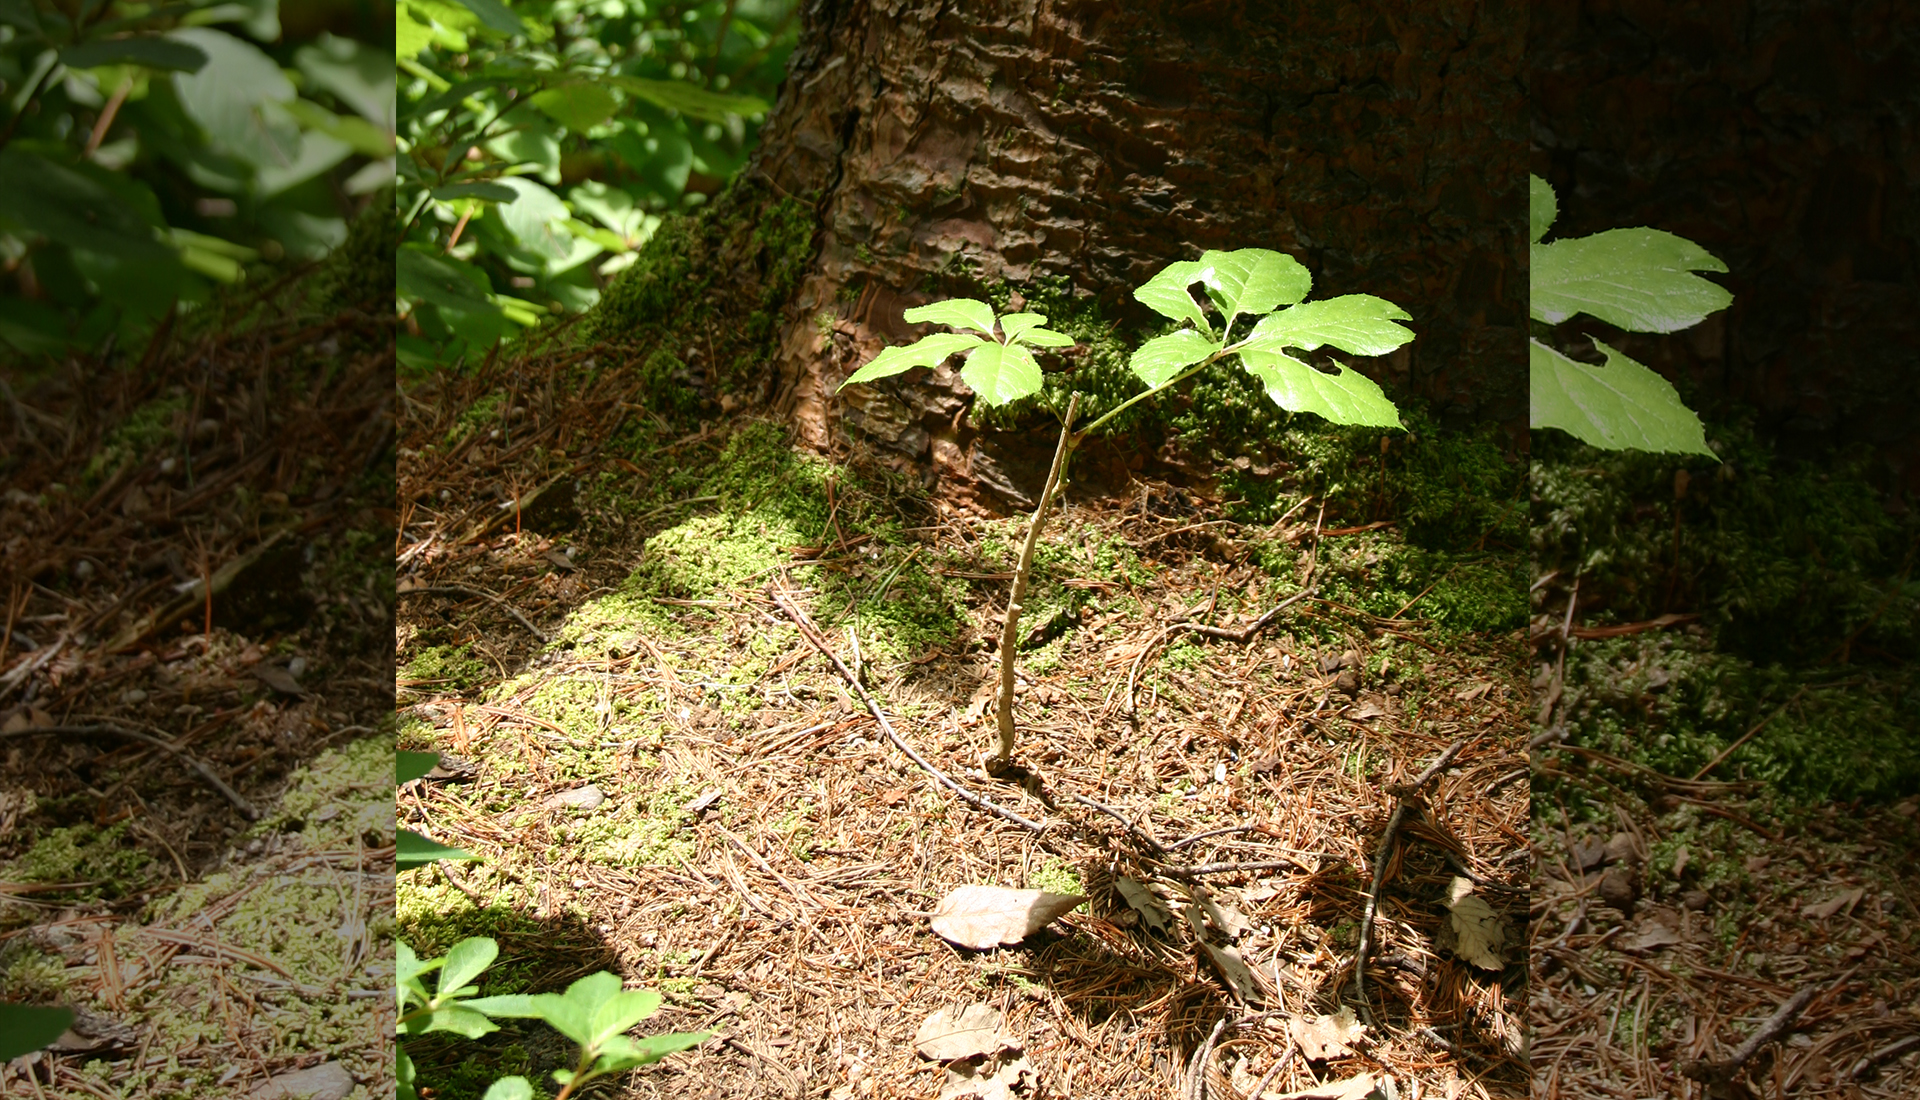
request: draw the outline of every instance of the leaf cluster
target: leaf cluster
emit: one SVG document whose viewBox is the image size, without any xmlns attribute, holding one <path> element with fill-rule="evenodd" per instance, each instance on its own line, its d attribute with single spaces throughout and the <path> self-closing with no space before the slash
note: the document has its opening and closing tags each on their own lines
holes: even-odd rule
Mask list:
<svg viewBox="0 0 1920 1100">
<path fill-rule="evenodd" d="M 1530 175 L 1530 314 L 1536 323 L 1555 326 L 1583 313 L 1627 331 L 1669 333 L 1693 326 L 1731 303 L 1731 293 L 1693 272 L 1727 272 L 1726 265 L 1694 243 L 1670 233 L 1648 228 L 1614 229 L 1584 237 L 1542 243 L 1557 214 L 1557 201 L 1550 184 Z M 1699 420 L 1664 378 L 1596 338 L 1591 343 L 1604 358 L 1604 366 L 1590 366 L 1535 338 L 1530 340 L 1530 425 L 1536 428 L 1557 428 L 1599 448 L 1711 455 Z"/>
<path fill-rule="evenodd" d="M 401 339 L 402 360 L 416 366 L 450 361 L 557 315 L 587 310 L 670 216 L 708 201 L 745 162 L 797 38 L 792 0 L 680 3 L 633 0 L 523 0 L 512 8 L 499 0 L 402 0 L 398 7 L 402 193 L 406 230 L 397 270 L 410 328 Z"/>
<path fill-rule="evenodd" d="M 74 346 L 96 346 L 112 334 L 128 340 L 178 299 L 190 307 L 238 280 L 252 262 L 318 258 L 344 239 L 351 207 L 391 182 L 393 171 L 392 67 L 383 49 L 325 34 L 304 43 L 283 40 L 274 0 L 238 4 L 199 0 L 155 6 L 116 0 L 60 5 L 0 2 L 0 82 L 8 97 L 0 135 L 0 258 L 17 277 L 0 300 L 0 341 L 29 355 L 57 355 Z"/>
</svg>

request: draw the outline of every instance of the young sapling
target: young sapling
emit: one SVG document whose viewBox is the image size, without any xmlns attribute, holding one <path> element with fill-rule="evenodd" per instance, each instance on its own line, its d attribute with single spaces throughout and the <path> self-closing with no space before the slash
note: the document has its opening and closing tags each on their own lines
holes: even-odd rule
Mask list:
<svg viewBox="0 0 1920 1100">
<path fill-rule="evenodd" d="M 1070 393 L 1065 409 L 1052 408 L 1062 423 L 1056 452 L 1020 553 L 1002 626 L 996 716 L 999 737 L 998 754 L 988 754 L 987 771 L 1003 775 L 1010 766 L 1016 731 L 1012 715 L 1018 626 L 1035 550 L 1054 496 L 1066 489 L 1071 458 L 1077 447 L 1128 408 L 1166 392 L 1218 362 L 1234 356 L 1283 410 L 1315 413 L 1340 424 L 1401 428 L 1397 409 L 1372 380 L 1340 364 L 1323 371 L 1291 354 L 1331 346 L 1360 356 L 1384 355 L 1412 340 L 1413 332 L 1394 322 L 1412 319 L 1400 306 L 1370 295 L 1354 294 L 1306 303 L 1312 276 L 1292 257 L 1263 248 L 1205 252 L 1198 260 L 1173 262 L 1133 292 L 1136 299 L 1182 327 L 1144 342 L 1130 357 L 1129 368 L 1148 387 L 1080 429 L 1074 427 L 1081 394 Z M 932 367 L 965 352 L 961 376 L 988 406 L 1001 406 L 1042 391 L 1042 374 L 1030 348 L 1071 347 L 1071 338 L 1046 328 L 1044 315 L 1022 311 L 997 317 L 985 302 L 952 298 L 905 311 L 908 322 L 944 324 L 961 331 L 931 334 L 907 345 L 888 348 L 851 375 L 841 386 L 869 383 L 919 366 Z M 1201 283 L 1206 302 L 1219 317 L 1218 327 L 1190 289 Z"/>
</svg>

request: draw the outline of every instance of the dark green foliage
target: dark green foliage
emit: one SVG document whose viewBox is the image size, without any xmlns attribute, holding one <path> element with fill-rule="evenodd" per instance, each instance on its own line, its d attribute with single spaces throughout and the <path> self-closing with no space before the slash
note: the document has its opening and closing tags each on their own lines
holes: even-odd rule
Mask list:
<svg viewBox="0 0 1920 1100">
<path fill-rule="evenodd" d="M 1571 575 L 1580 573 L 1581 623 L 1644 621 L 1664 612 L 1699 613 L 1700 621 L 1683 628 L 1580 643 L 1567 658 L 1564 715 L 1571 741 L 1623 755 L 1672 774 L 1691 775 L 1749 729 L 1778 710 L 1759 733 L 1718 768 L 1716 777 L 1765 778 L 1793 800 L 1888 799 L 1920 789 L 1920 702 L 1912 672 L 1920 623 L 1920 587 L 1912 576 L 1920 518 L 1889 513 L 1864 453 L 1799 462 L 1778 458 L 1741 421 L 1707 425 L 1725 464 L 1668 455 L 1600 451 L 1545 433 L 1531 475 L 1535 572 L 1561 571 L 1561 579 L 1535 593 L 1536 614 L 1563 614 Z M 1676 501 L 1675 471 L 1688 470 L 1686 493 Z"/>
</svg>

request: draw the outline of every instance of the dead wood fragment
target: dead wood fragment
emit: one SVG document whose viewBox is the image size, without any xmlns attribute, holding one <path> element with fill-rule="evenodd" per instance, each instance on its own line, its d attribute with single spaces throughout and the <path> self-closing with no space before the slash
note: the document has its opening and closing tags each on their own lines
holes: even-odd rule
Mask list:
<svg viewBox="0 0 1920 1100">
<path fill-rule="evenodd" d="M 890 740 L 937 781 L 971 804 L 1038 833 L 1046 830 L 1047 824 L 1032 821 L 966 789 L 921 756 L 896 732 L 878 704 L 832 650 L 811 620 L 779 589 L 770 584 L 767 590 L 770 597 L 795 623 L 805 638 L 828 659 L 866 705 Z"/>
<path fill-rule="evenodd" d="M 1447 764 L 1466 745 L 1466 740 L 1457 740 L 1446 748 L 1412 783 L 1396 789 L 1396 805 L 1377 849 L 1372 879 L 1360 928 L 1360 936 L 1355 955 L 1354 982 L 1361 1012 L 1370 1025 L 1374 1025 L 1364 992 L 1364 978 L 1367 955 L 1371 944 L 1371 932 L 1387 864 L 1393 845 L 1394 835 L 1405 816 L 1411 798 Z"/>
</svg>

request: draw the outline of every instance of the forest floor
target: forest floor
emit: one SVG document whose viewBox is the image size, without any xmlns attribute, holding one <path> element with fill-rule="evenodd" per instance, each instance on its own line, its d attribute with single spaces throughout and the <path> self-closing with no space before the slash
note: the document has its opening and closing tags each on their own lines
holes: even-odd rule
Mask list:
<svg viewBox="0 0 1920 1100">
<path fill-rule="evenodd" d="M 1 369 L 0 446 L 7 490 L 0 500 L 0 575 L 10 581 L 0 640 L 0 986 L 10 1002 L 75 1008 L 76 1024 L 54 1047 L 0 1066 L 0 1095 L 242 1098 L 274 1084 L 324 1086 L 340 1097 L 391 1096 L 393 827 L 387 800 L 391 776 L 391 325 L 356 310 L 317 310 L 284 278 L 163 326 L 148 345 L 111 360 Z"/>
<path fill-rule="evenodd" d="M 1909 583 L 1920 523 L 1846 454 L 1789 464 L 1737 425 L 1710 423 L 1723 463 L 1654 455 L 1608 455 L 1559 443 L 1535 449 L 1535 669 L 1532 942 L 1534 1096 L 1552 1098 L 1911 1097 L 1920 1093 L 1920 683 L 1916 683 L 1920 592 Z"/>
<path fill-rule="evenodd" d="M 1299 492 L 1271 522 L 1238 524 L 1203 495 L 1149 478 L 1120 500 L 1068 499 L 1041 547 L 1020 656 L 1018 783 L 987 778 L 980 756 L 995 740 L 990 687 L 1011 562 L 1026 520 L 952 513 L 861 457 L 798 454 L 772 426 L 743 417 L 681 430 L 653 417 L 613 372 L 595 372 L 587 350 L 402 384 L 399 747 L 441 752 L 443 771 L 401 791 L 400 825 L 477 856 L 402 875 L 399 936 L 426 960 L 475 935 L 501 944 L 481 993 L 552 992 L 601 969 L 666 997 L 644 1033 L 712 1031 L 712 1040 L 620 1078 L 607 1096 L 931 1097 L 937 1094 L 1127 1098 L 1424 1095 L 1511 1097 L 1527 1089 L 1524 977 L 1529 690 L 1522 630 L 1465 631 L 1421 614 L 1473 599 L 1468 579 L 1516 574 L 1517 544 L 1395 570 L 1407 547 L 1395 516 L 1340 513 Z M 544 1090 L 575 1050 L 542 1023 L 506 1020 L 479 1041 L 437 1031 L 407 1042 L 422 1081 L 447 1100 L 477 1097 L 495 1077 L 522 1073 Z M 990 950 L 956 946 L 929 926 L 950 891 L 972 884 L 1084 897 L 1045 928 Z M 1210 638 L 1175 623 L 1241 628 L 1311 582 L 1317 588 L 1245 643 Z M 930 1044 L 939 1012 L 977 1004 L 973 1043 Z M 1475 934 L 1507 934 L 1472 966 L 1452 927 L 1471 916 Z M 1361 988 L 1353 978 L 1375 872 L 1383 876 Z M 965 799 L 909 757 L 885 727 L 971 797 Z M 1473 893 L 1451 914 L 1449 886 Z"/>
</svg>

